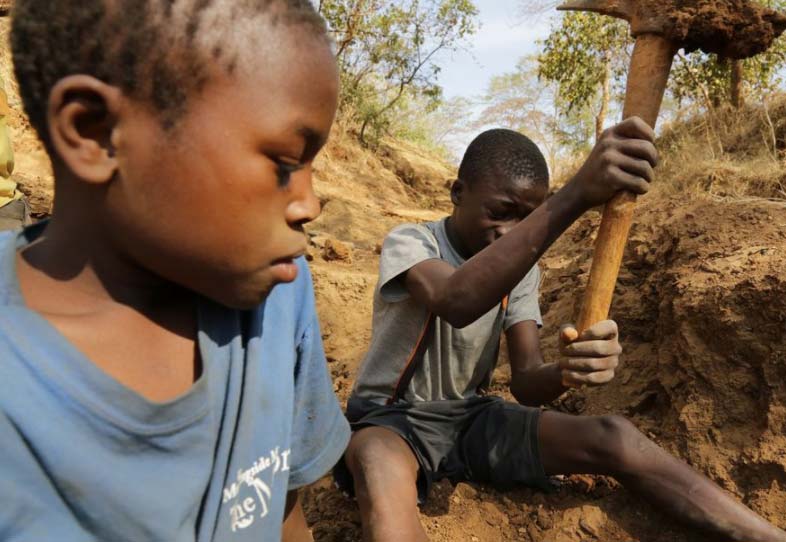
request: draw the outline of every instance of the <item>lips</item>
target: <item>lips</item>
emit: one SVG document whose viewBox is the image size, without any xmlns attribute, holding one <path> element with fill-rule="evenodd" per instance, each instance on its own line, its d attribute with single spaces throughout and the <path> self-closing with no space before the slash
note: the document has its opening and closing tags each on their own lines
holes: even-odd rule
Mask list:
<svg viewBox="0 0 786 542">
<path fill-rule="evenodd" d="M 305 254 L 305 250 L 301 250 L 291 255 L 280 258 L 273 261 L 271 265 L 284 264 L 290 264 L 294 262 L 298 258 Z"/>
<path fill-rule="evenodd" d="M 299 271 L 298 266 L 295 262 L 295 260 L 304 254 L 304 251 L 299 251 L 293 254 L 274 260 L 270 266 L 270 270 L 274 278 L 277 282 L 291 282 L 296 279 Z"/>
</svg>

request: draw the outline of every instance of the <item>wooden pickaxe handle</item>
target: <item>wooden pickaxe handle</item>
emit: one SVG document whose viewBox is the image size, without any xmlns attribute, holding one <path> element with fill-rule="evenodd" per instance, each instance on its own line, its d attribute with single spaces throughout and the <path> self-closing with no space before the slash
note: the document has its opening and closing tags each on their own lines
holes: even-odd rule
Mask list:
<svg viewBox="0 0 786 542">
<path fill-rule="evenodd" d="M 576 329 L 581 333 L 594 324 L 607 318 L 636 204 L 636 195 L 629 192 L 620 192 L 606 204 L 598 233 L 590 275 Z M 654 128 L 662 102 L 676 48 L 673 43 L 656 34 L 645 34 L 638 37 L 635 45 L 628 77 L 623 117 L 639 116 Z"/>
</svg>

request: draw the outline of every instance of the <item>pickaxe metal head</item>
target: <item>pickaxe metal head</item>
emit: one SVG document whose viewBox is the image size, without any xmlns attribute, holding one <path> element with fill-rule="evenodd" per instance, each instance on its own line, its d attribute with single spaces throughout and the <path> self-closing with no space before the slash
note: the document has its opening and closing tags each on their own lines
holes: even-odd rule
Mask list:
<svg viewBox="0 0 786 542">
<path fill-rule="evenodd" d="M 651 2 L 630 0 L 570 0 L 556 8 L 563 11 L 588 11 L 625 20 L 630 23 L 632 36 L 636 37 L 645 33 L 663 34 L 668 22 L 661 10 L 648 10 L 647 7 Z"/>
</svg>

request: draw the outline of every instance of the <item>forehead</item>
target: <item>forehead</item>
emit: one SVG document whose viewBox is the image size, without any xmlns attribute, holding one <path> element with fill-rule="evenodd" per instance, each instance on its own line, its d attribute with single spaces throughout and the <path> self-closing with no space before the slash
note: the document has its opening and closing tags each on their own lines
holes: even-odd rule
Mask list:
<svg viewBox="0 0 786 542">
<path fill-rule="evenodd" d="M 470 189 L 483 204 L 492 205 L 505 205 L 531 209 L 538 206 L 544 201 L 548 191 L 547 183 L 538 182 L 527 176 L 512 178 L 497 178 L 481 179 L 471 185 Z"/>
<path fill-rule="evenodd" d="M 226 129 L 243 128 L 252 131 L 264 130 L 267 136 L 290 136 L 295 130 L 308 139 L 326 139 L 335 112 L 338 90 L 338 76 L 336 64 L 328 42 L 323 37 L 311 35 L 305 26 L 280 24 L 269 28 L 262 48 L 253 39 L 238 45 L 236 60 L 231 70 L 218 66 L 213 69 L 207 85 L 195 102 L 209 103 L 219 116 L 210 115 Z M 195 107 L 192 113 L 201 115 L 205 108 Z"/>
</svg>

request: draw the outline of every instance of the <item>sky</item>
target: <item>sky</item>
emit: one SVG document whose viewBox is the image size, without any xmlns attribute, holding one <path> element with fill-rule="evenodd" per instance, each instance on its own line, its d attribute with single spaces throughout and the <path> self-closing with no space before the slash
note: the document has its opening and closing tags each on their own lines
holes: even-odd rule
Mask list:
<svg viewBox="0 0 786 542">
<path fill-rule="evenodd" d="M 466 49 L 447 54 L 438 61 L 442 69 L 439 81 L 444 90 L 445 97 L 449 99 L 458 96 L 472 98 L 482 95 L 492 77 L 513 71 L 519 58 L 537 52 L 536 40 L 547 37 L 549 27 L 549 15 L 527 16 L 521 13 L 521 0 L 474 0 L 479 12 L 480 29 L 472 36 Z M 473 134 L 469 133 L 452 138 L 449 144 L 454 153 L 461 152 L 472 139 Z"/>
</svg>

